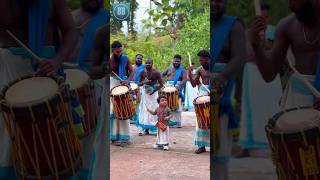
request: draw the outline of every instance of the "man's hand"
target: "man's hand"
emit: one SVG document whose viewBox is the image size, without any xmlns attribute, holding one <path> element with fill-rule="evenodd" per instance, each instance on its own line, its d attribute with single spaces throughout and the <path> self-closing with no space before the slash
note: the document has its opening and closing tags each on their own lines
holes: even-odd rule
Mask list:
<svg viewBox="0 0 320 180">
<path fill-rule="evenodd" d="M 156 91 L 157 90 L 153 90 L 151 94 L 149 95 L 153 95 Z"/>
<path fill-rule="evenodd" d="M 215 73 L 211 75 L 211 83 L 212 81 L 214 91 L 211 90 L 210 95 L 213 101 L 210 102 L 212 103 L 216 102 L 215 103 L 219 102 L 221 98 L 223 95 L 223 91 L 226 85 L 227 81 L 223 76 L 223 75 L 219 73 Z"/>
<path fill-rule="evenodd" d="M 146 84 L 151 82 L 151 80 L 147 79 L 146 79 L 141 83 Z"/>
<path fill-rule="evenodd" d="M 128 80 L 124 80 L 119 82 L 121 83 L 119 84 L 124 85 L 129 85 L 129 81 Z"/>
<path fill-rule="evenodd" d="M 191 67 L 190 65 L 188 71 L 189 69 L 189 73 L 191 73 L 191 75 L 194 69 L 193 64 Z"/>
<path fill-rule="evenodd" d="M 256 16 L 251 26 L 250 31 L 249 38 L 250 36 L 250 41 L 253 47 L 259 46 L 261 42 L 262 42 L 260 33 L 263 31 L 265 31 L 267 27 L 267 22 L 265 18 L 261 16 Z"/>
<path fill-rule="evenodd" d="M 57 59 L 44 59 L 40 61 L 39 60 L 38 69 L 36 73 L 37 76 L 49 76 L 54 74 L 62 65 L 62 63 Z"/>
</svg>

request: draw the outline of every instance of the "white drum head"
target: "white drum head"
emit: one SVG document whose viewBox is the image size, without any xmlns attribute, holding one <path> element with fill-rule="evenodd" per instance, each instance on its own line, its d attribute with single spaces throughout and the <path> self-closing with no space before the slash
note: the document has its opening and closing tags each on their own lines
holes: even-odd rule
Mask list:
<svg viewBox="0 0 320 180">
<path fill-rule="evenodd" d="M 173 86 L 167 86 L 163 88 L 163 92 L 173 92 L 177 91 L 177 88 Z"/>
<path fill-rule="evenodd" d="M 7 90 L 5 94 L 5 98 L 8 104 L 16 106 L 29 105 L 35 104 L 39 102 L 41 102 L 50 98 L 54 96 L 54 94 L 58 92 L 59 88 L 58 84 L 53 79 L 46 77 L 35 77 L 31 78 L 25 79 L 14 84 L 10 87 Z"/>
<path fill-rule="evenodd" d="M 299 131 L 305 129 L 310 129 L 320 125 L 320 111 L 315 110 L 310 108 L 311 109 L 300 109 L 287 112 L 280 116 L 276 122 L 275 127 L 277 129 L 286 132 L 290 132 Z"/>
<path fill-rule="evenodd" d="M 73 90 L 77 89 L 81 87 L 88 82 L 89 78 L 89 76 L 85 72 L 78 69 L 65 69 L 66 77 L 66 83 L 70 85 L 70 89 Z"/>
<path fill-rule="evenodd" d="M 197 98 L 196 98 L 195 102 L 197 103 L 195 104 L 202 104 L 210 102 L 210 96 L 206 96 L 208 95 L 204 96 L 201 96 Z"/>
<path fill-rule="evenodd" d="M 118 86 L 113 89 L 112 88 L 111 95 L 118 96 L 126 93 L 129 92 L 129 88 L 126 86 L 121 86 L 123 85 L 119 86 Z"/>
<path fill-rule="evenodd" d="M 136 83 L 132 82 L 131 81 L 130 86 L 131 90 L 135 90 L 139 87 L 138 86 Z"/>
</svg>

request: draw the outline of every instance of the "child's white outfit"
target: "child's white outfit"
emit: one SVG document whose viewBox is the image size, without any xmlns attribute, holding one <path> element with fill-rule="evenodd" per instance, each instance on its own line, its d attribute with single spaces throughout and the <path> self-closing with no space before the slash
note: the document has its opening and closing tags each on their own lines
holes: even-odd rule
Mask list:
<svg viewBox="0 0 320 180">
<path fill-rule="evenodd" d="M 158 123 L 161 122 L 166 126 L 166 129 L 163 131 L 157 124 L 157 138 L 156 143 L 154 147 L 157 148 L 161 147 L 162 145 L 164 150 L 168 150 L 169 142 L 169 121 L 171 120 L 165 121 L 164 122 L 163 118 L 170 116 L 172 112 L 171 111 L 167 106 L 166 109 L 162 109 L 158 108 L 154 111 L 157 113 L 158 121 Z"/>
</svg>

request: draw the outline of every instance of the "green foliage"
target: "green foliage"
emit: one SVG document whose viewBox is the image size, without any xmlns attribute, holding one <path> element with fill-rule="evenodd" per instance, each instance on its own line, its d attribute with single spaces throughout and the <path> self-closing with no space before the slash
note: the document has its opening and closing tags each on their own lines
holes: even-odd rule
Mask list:
<svg viewBox="0 0 320 180">
<path fill-rule="evenodd" d="M 68 2 L 68 6 L 73 10 L 80 8 L 81 4 L 80 0 L 69 0 Z"/>
<path fill-rule="evenodd" d="M 239 17 L 244 22 L 247 27 L 249 27 L 255 15 L 254 6 L 254 1 L 252 0 L 229 0 L 227 10 L 227 14 Z M 290 13 L 287 0 L 268 0 L 264 1 L 261 1 L 268 3 L 271 7 L 271 9 L 269 13 L 271 19 L 271 23 L 275 25 L 277 24 L 280 19 L 286 16 Z"/>
<path fill-rule="evenodd" d="M 120 41 L 124 46 L 123 50 L 134 63 L 135 56 L 138 52 L 144 55 L 144 61 L 147 57 L 151 57 L 154 61 L 154 67 L 162 71 L 171 65 L 173 56 L 176 54 L 180 54 L 183 58 L 182 64 L 186 67 L 189 65 L 188 56 L 188 52 L 191 54 L 193 62 L 198 65 L 197 53 L 203 49 L 209 50 L 210 44 L 209 40 L 210 34 L 209 30 L 210 28 L 209 13 L 205 12 L 197 16 L 188 18 L 185 23 L 182 29 L 178 33 L 178 38 L 175 44 L 169 35 L 154 36 L 152 37 L 144 36 L 140 36 L 138 39 L 134 40 L 126 38 L 123 34 L 111 35 L 111 43 L 116 40 Z"/>
<path fill-rule="evenodd" d="M 183 60 L 184 65 L 188 65 L 189 63 L 187 55 L 188 51 L 191 55 L 192 59 L 193 60 L 191 61 L 198 65 L 197 54 L 200 50 L 208 50 L 209 52 L 210 46 L 210 17 L 209 13 L 202 13 L 187 21 L 186 22 L 182 30 L 178 32 L 179 38 L 176 45 L 176 52 L 184 56 L 184 62 Z"/>
</svg>

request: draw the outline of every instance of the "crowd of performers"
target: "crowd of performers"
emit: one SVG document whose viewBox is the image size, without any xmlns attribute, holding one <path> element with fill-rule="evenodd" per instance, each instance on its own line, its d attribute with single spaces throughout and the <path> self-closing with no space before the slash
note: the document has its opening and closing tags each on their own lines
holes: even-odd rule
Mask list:
<svg viewBox="0 0 320 180">
<path fill-rule="evenodd" d="M 111 94 L 110 103 L 111 107 L 110 114 L 110 137 L 113 144 L 118 145 L 126 145 L 130 144 L 130 121 L 134 121 L 139 130 L 139 136 L 147 135 L 153 133 L 157 134 L 156 148 L 161 147 L 168 151 L 169 147 L 169 127 L 182 128 L 182 110 L 192 108 L 194 99 L 198 97 L 206 95 L 208 99 L 206 99 L 209 103 L 210 81 L 210 53 L 204 50 L 201 51 L 197 54 L 201 65 L 198 69 L 194 70 L 192 65 L 187 71 L 181 64 L 182 58 L 180 55 L 174 55 L 171 66 L 162 73 L 158 70 L 153 68 L 153 59 L 147 57 L 143 65 L 143 55 L 138 53 L 135 57 L 135 62 L 134 66 L 126 55 L 122 53 L 122 45 L 119 41 L 115 41 L 111 44 L 112 54 L 110 60 L 110 96 Z M 206 151 L 205 147 L 210 147 L 210 132 L 208 123 L 206 128 L 200 129 L 197 125 L 195 137 L 195 144 L 199 147 L 195 153 L 201 153 Z M 128 109 L 132 109 L 129 101 L 130 97 L 134 99 L 135 111 L 131 113 L 131 116 L 125 115 L 126 112 L 130 113 Z M 124 94 L 128 94 L 123 96 L 123 101 L 117 99 L 117 94 L 119 97 Z M 161 118 L 162 109 L 165 115 Z M 127 86 L 130 88 L 125 88 Z"/>
<path fill-rule="evenodd" d="M 192 66 L 185 70 L 180 65 L 182 57 L 177 55 L 173 59 L 173 66 L 163 73 L 153 69 L 153 60 L 148 58 L 142 66 L 143 55 L 137 55 L 136 59 L 137 63 L 132 68 L 129 57 L 122 55 L 121 43 L 117 42 L 111 43 L 112 55 L 110 59 L 109 46 L 109 13 L 103 9 L 103 2 L 99 0 L 81 0 L 81 8 L 72 13 L 64 0 L 43 0 L 21 1 L 1 0 L 0 5 L 0 114 L 0 178 L 4 179 L 69 178 L 78 178 L 107 179 L 108 140 L 116 144 L 128 144 L 130 140 L 130 118 L 136 121 L 136 125 L 140 127 L 140 135 L 157 132 L 156 148 L 162 147 L 168 151 L 170 122 L 173 126 L 180 127 L 184 124 L 181 118 L 182 102 L 174 109 L 168 92 L 174 87 L 186 107 L 191 104 L 186 96 L 197 98 L 207 96 L 212 84 L 219 94 L 219 116 L 217 134 L 213 140 L 216 145 L 214 153 L 213 174 L 215 180 L 228 179 L 228 170 L 233 144 L 240 131 L 239 143 L 244 149 L 239 156 L 250 155 L 254 150 L 263 148 L 271 150 L 278 177 L 282 179 L 317 179 L 319 175 L 318 157 L 319 147 L 318 141 L 319 137 L 319 93 L 320 85 L 319 55 L 320 39 L 319 35 L 320 3 L 315 0 L 289 0 L 289 7 L 293 13 L 279 21 L 276 29 L 268 24 L 268 6 L 263 6 L 247 32 L 239 18 L 225 15 L 227 0 L 211 0 L 211 29 L 210 52 L 200 51 L 198 55 L 201 67 L 194 71 Z M 209 143 L 210 130 L 205 128 L 197 120 L 195 143 L 198 147 L 196 153 L 204 152 Z M 135 108 L 128 108 L 127 104 L 134 102 L 129 99 L 126 103 L 122 103 L 132 80 L 140 88 L 135 94 Z M 110 79 L 111 100 L 110 131 L 107 127 L 106 96 L 106 89 Z M 198 86 L 196 95 L 188 95 L 193 92 L 194 86 Z M 215 72 L 211 77 L 210 68 Z M 107 71 L 111 77 L 106 78 Z M 203 112 L 203 118 L 208 113 Z M 201 102 L 206 102 L 205 97 Z"/>
</svg>

